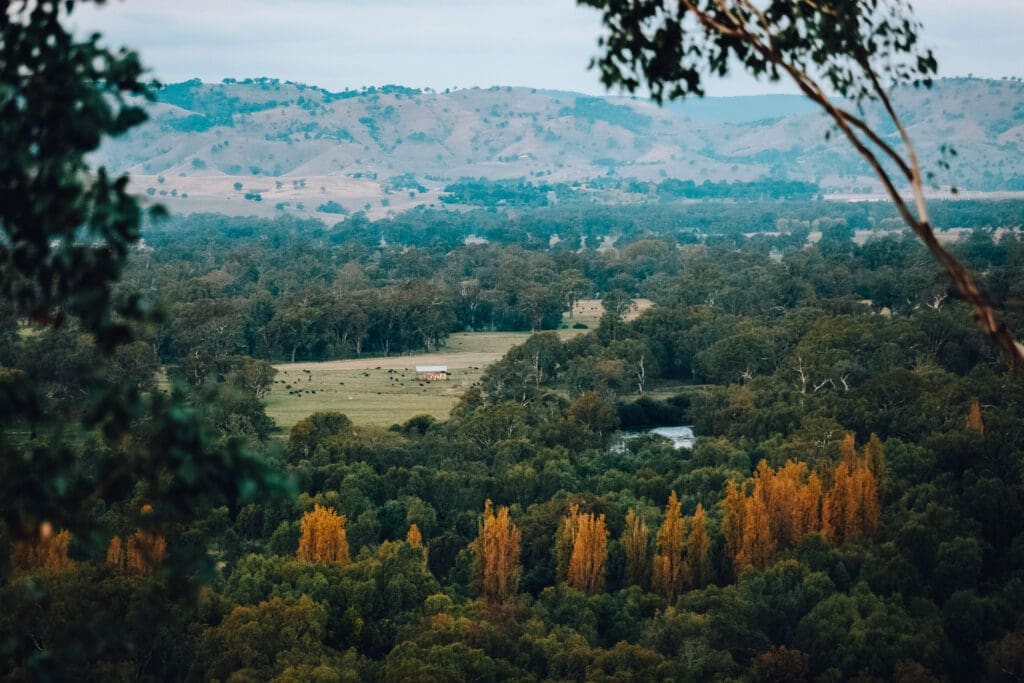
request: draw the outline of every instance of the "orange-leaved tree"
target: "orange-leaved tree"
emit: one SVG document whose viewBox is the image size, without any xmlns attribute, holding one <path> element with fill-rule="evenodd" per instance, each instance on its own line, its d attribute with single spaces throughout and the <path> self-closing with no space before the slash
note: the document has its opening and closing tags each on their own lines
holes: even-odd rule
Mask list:
<svg viewBox="0 0 1024 683">
<path fill-rule="evenodd" d="M 480 522 L 478 535 L 471 548 L 474 555 L 474 572 L 480 591 L 485 598 L 492 601 L 503 601 L 516 592 L 521 569 L 519 560 L 521 544 L 521 532 L 511 519 L 507 505 L 500 507 L 497 512 L 494 511 L 492 501 L 488 499 Z"/>
<path fill-rule="evenodd" d="M 144 576 L 149 576 L 154 574 L 166 555 L 167 546 L 165 537 L 157 532 L 140 530 L 131 535 L 128 539 L 126 554 L 127 571 Z"/>
<path fill-rule="evenodd" d="M 12 564 L 15 569 L 27 571 L 40 569 L 57 570 L 71 566 L 72 562 L 68 556 L 68 548 L 70 541 L 70 533 L 66 530 L 54 534 L 52 525 L 48 522 L 43 522 L 40 526 L 37 534 L 14 541 L 12 552 Z"/>
<path fill-rule="evenodd" d="M 626 523 L 621 542 L 626 556 L 626 579 L 628 584 L 646 587 L 649 575 L 649 529 L 642 517 L 634 510 L 630 509 L 627 513 Z"/>
<path fill-rule="evenodd" d="M 579 513 L 578 506 L 574 505 L 569 514 L 576 518 L 564 526 L 575 531 L 571 541 L 572 547 L 566 573 L 566 581 L 573 588 L 592 595 L 603 591 L 605 582 L 605 572 L 607 557 L 607 538 L 608 534 L 605 523 L 605 515 L 596 515 L 592 513 Z"/>
<path fill-rule="evenodd" d="M 671 601 L 677 596 L 682 587 L 683 574 L 682 569 L 684 542 L 684 524 L 680 513 L 681 505 L 673 489 L 666 506 L 665 518 L 657 533 L 656 542 L 656 551 L 652 566 L 652 586 L 653 590 Z"/>
<path fill-rule="evenodd" d="M 980 406 L 978 399 L 973 399 L 970 405 L 968 415 L 965 424 L 965 430 L 977 433 L 980 437 L 984 432 L 984 424 L 982 418 Z"/>
<path fill-rule="evenodd" d="M 423 543 L 421 531 L 416 523 L 412 523 L 409 528 L 406 538 L 406 543 L 412 546 L 421 548 L 422 550 L 424 563 L 427 563 L 427 549 Z"/>
<path fill-rule="evenodd" d="M 703 588 L 710 579 L 711 564 L 710 559 L 710 538 L 707 530 L 706 513 L 702 505 L 698 503 L 690 524 L 690 528 L 686 544 L 686 554 L 684 560 L 684 575 L 687 585 L 694 588 Z"/>
<path fill-rule="evenodd" d="M 152 576 L 166 557 L 167 545 L 165 536 L 155 531 L 138 530 L 124 540 L 119 536 L 114 536 L 109 542 L 106 559 L 107 564 L 116 570 L 123 571 L 142 576 Z M 141 516 L 149 515 L 152 511 L 152 505 L 146 504 L 141 507 Z"/>
<path fill-rule="evenodd" d="M 573 546 L 577 533 L 577 528 L 580 516 L 578 503 L 571 503 L 565 517 L 560 520 L 555 539 L 554 554 L 556 569 L 556 577 L 559 582 L 567 582 L 569 565 L 573 550 Z"/>
<path fill-rule="evenodd" d="M 741 551 L 737 558 L 738 567 L 764 567 L 777 548 L 777 539 L 773 531 L 772 508 L 770 495 L 774 473 L 763 459 L 755 470 L 753 491 L 751 496 L 745 500 L 744 521 Z"/>
<path fill-rule="evenodd" d="M 733 481 L 728 481 L 726 488 L 726 494 L 722 502 L 723 514 L 722 528 L 725 539 L 727 553 L 732 562 L 734 572 L 738 573 L 740 567 L 738 559 L 742 555 L 746 505 L 745 495 L 741 487 Z"/>
<path fill-rule="evenodd" d="M 314 509 L 304 514 L 301 524 L 301 535 L 297 555 L 298 559 L 307 562 L 323 562 L 348 563 L 350 559 L 346 530 L 346 517 L 317 504 Z"/>
<path fill-rule="evenodd" d="M 838 463 L 834 471 L 831 485 L 824 498 L 822 509 L 822 534 L 830 543 L 838 544 L 874 534 L 877 530 L 880 523 L 880 505 L 877 478 L 864 459 L 858 459 L 852 469 L 844 462 Z"/>
</svg>

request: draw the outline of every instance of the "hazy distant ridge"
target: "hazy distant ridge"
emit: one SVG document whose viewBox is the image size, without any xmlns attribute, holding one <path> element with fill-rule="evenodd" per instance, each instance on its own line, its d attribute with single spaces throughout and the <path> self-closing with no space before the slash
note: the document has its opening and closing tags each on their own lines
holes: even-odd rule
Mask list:
<svg viewBox="0 0 1024 683">
<path fill-rule="evenodd" d="M 836 135 L 826 142 L 827 122 L 797 96 L 760 96 L 671 103 L 662 109 L 647 101 L 518 88 L 469 89 L 443 93 L 393 86 L 335 93 L 307 85 L 257 79 L 208 85 L 194 81 L 167 86 L 152 109 L 152 120 L 134 133 L 103 148 L 98 161 L 133 174 L 159 192 L 197 195 L 208 188 L 233 187 L 233 177 L 250 187 L 256 178 L 261 190 L 280 190 L 292 206 L 304 195 L 317 204 L 336 195 L 344 209 L 356 208 L 386 195 L 383 185 L 400 176 L 414 184 L 413 199 L 422 204 L 434 199 L 444 186 L 461 178 L 516 179 L 549 183 L 582 182 L 607 177 L 659 182 L 667 178 L 695 181 L 750 181 L 771 178 L 814 182 L 825 192 L 874 192 L 878 188 L 868 169 Z M 939 145 L 954 144 L 958 153 L 951 175 L 936 180 L 975 190 L 1024 190 L 1024 84 L 1015 81 L 941 80 L 933 90 L 902 90 L 895 97 L 927 166 L 937 170 Z M 409 196 L 395 197 L 395 209 L 409 203 Z M 163 188 L 150 182 L 156 176 L 164 178 Z M 883 126 L 882 133 L 894 138 L 896 132 Z M 300 180 L 328 178 L 301 186 Z"/>
</svg>

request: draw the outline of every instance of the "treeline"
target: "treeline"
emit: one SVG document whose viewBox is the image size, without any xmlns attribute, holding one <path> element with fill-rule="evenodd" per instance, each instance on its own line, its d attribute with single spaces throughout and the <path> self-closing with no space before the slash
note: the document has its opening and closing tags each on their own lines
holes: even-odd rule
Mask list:
<svg viewBox="0 0 1024 683">
<path fill-rule="evenodd" d="M 594 188 L 603 191 L 611 189 L 643 196 L 653 196 L 664 202 L 681 199 L 693 199 L 746 201 L 770 199 L 811 200 L 819 194 L 819 187 L 811 182 L 764 178 L 753 181 L 704 181 L 698 185 L 692 180 L 666 179 L 657 183 L 639 181 L 635 179 L 600 179 L 587 183 L 534 183 L 523 178 L 511 180 L 466 179 L 445 186 L 440 198 L 443 203 L 487 207 L 546 207 L 558 201 L 578 201 L 589 196 Z"/>
<path fill-rule="evenodd" d="M 903 313 L 933 305 L 944 296 L 944 286 L 924 252 L 902 238 L 875 239 L 856 247 L 848 223 L 818 224 L 823 234 L 814 249 L 807 248 L 810 225 L 775 234 L 731 237 L 673 231 L 671 224 L 639 233 L 612 215 L 591 223 L 590 215 L 527 213 L 492 230 L 486 226 L 502 221 L 495 215 L 428 212 L 421 217 L 436 241 L 417 245 L 415 235 L 404 229 L 418 218 L 401 218 L 371 223 L 357 216 L 328 230 L 315 223 L 195 216 L 148 230 L 148 248 L 136 254 L 121 289 L 157 302 L 168 310 L 167 322 L 150 337 L 162 363 L 192 365 L 187 374 L 201 379 L 224 358 L 250 356 L 272 361 L 343 358 L 367 353 L 384 355 L 439 348 L 451 332 L 470 330 L 538 330 L 555 328 L 577 300 L 613 292 L 658 299 L 683 330 L 701 326 L 684 321 L 679 304 L 704 304 L 729 316 L 749 315 L 760 307 L 752 292 L 767 291 L 784 303 L 773 315 L 823 303 L 830 313 L 848 314 L 863 310 Z M 689 349 L 701 345 L 700 357 L 680 346 L 682 339 L 660 340 L 658 333 L 643 331 L 644 345 L 650 346 L 661 372 L 668 376 L 722 381 L 728 372 L 762 372 L 775 365 L 801 329 L 801 317 L 789 316 L 794 326 L 785 339 L 749 326 L 750 344 L 719 344 L 714 334 L 686 340 Z M 957 245 L 964 257 L 986 270 L 996 299 L 1005 299 L 1013 290 L 1013 281 L 1005 276 L 1015 257 L 1013 235 L 997 245 L 991 232 L 977 231 Z M 619 235 L 611 249 L 579 233 L 581 223 L 591 235 Z M 488 236 L 485 243 L 464 240 L 478 230 Z M 843 372 L 834 378 L 808 378 L 812 382 L 842 382 Z M 727 252 L 743 268 L 724 267 Z M 559 239 L 575 230 L 580 242 Z M 759 348 L 745 360 L 734 356 Z M 853 330 L 844 331 L 853 345 Z"/>
<path fill-rule="evenodd" d="M 640 240 L 616 252 L 580 251 L 547 243 L 529 248 L 503 242 L 447 246 L 444 242 L 416 248 L 382 244 L 378 235 L 372 248 L 363 243 L 358 219 L 330 231 L 317 224 L 196 217 L 148 231 L 146 249 L 136 254 L 122 284 L 122 291 L 155 300 L 168 311 L 167 322 L 150 336 L 162 362 L 183 367 L 191 378 L 202 379 L 222 359 L 245 355 L 268 360 L 320 360 L 366 354 L 389 354 L 438 348 L 451 332 L 470 330 L 531 330 L 556 328 L 577 300 L 607 289 L 625 289 L 642 295 L 651 276 L 663 277 L 679 267 L 680 257 L 669 241 Z"/>
</svg>

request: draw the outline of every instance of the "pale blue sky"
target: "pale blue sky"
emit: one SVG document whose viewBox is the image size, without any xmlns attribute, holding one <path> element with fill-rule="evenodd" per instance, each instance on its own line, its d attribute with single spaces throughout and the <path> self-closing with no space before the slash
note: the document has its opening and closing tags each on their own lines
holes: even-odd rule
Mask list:
<svg viewBox="0 0 1024 683">
<path fill-rule="evenodd" d="M 137 48 L 155 76 L 167 83 L 198 77 L 209 82 L 231 77 L 267 76 L 315 84 L 332 90 L 389 83 L 432 88 L 515 85 L 603 93 L 596 73 L 585 68 L 595 52 L 600 26 L 598 13 L 566 0 L 113 0 L 102 8 L 80 3 L 72 20 L 80 31 L 101 31 L 109 44 Z M 1024 76 L 1019 47 L 1024 31 L 1024 0 L 917 0 L 915 7 L 925 26 L 924 41 L 936 51 L 943 75 Z M 709 84 L 709 95 L 751 94 L 772 91 L 768 86 L 743 78 Z"/>
</svg>

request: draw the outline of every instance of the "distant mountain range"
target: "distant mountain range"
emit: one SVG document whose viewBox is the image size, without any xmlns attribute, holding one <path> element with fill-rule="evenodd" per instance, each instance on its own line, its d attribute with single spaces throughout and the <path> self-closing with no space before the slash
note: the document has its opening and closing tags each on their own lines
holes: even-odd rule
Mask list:
<svg viewBox="0 0 1024 683">
<path fill-rule="evenodd" d="M 94 161 L 133 175 L 134 186 L 181 212 L 214 211 L 239 215 L 288 212 L 334 220 L 344 214 L 366 209 L 372 216 L 441 201 L 447 187 L 462 178 L 505 180 L 534 185 L 615 188 L 632 179 L 650 185 L 672 179 L 697 183 L 783 180 L 813 182 L 822 194 L 876 193 L 880 188 L 868 168 L 838 135 L 826 140 L 829 123 L 802 97 L 773 95 L 684 101 L 660 107 L 647 101 L 620 97 L 601 98 L 566 92 L 500 87 L 437 92 L 390 86 L 334 93 L 315 87 L 265 78 L 210 84 L 193 81 L 170 85 L 160 92 L 147 124 L 100 149 Z M 947 78 L 929 90 L 904 88 L 893 95 L 927 168 L 936 171 L 936 183 L 977 191 L 1024 191 L 1024 82 Z M 939 152 L 942 145 L 954 145 L 957 153 L 949 173 L 938 173 Z M 604 192 L 601 201 L 634 201 L 635 197 Z M 881 134 L 896 141 L 893 127 L 880 126 Z"/>
</svg>

